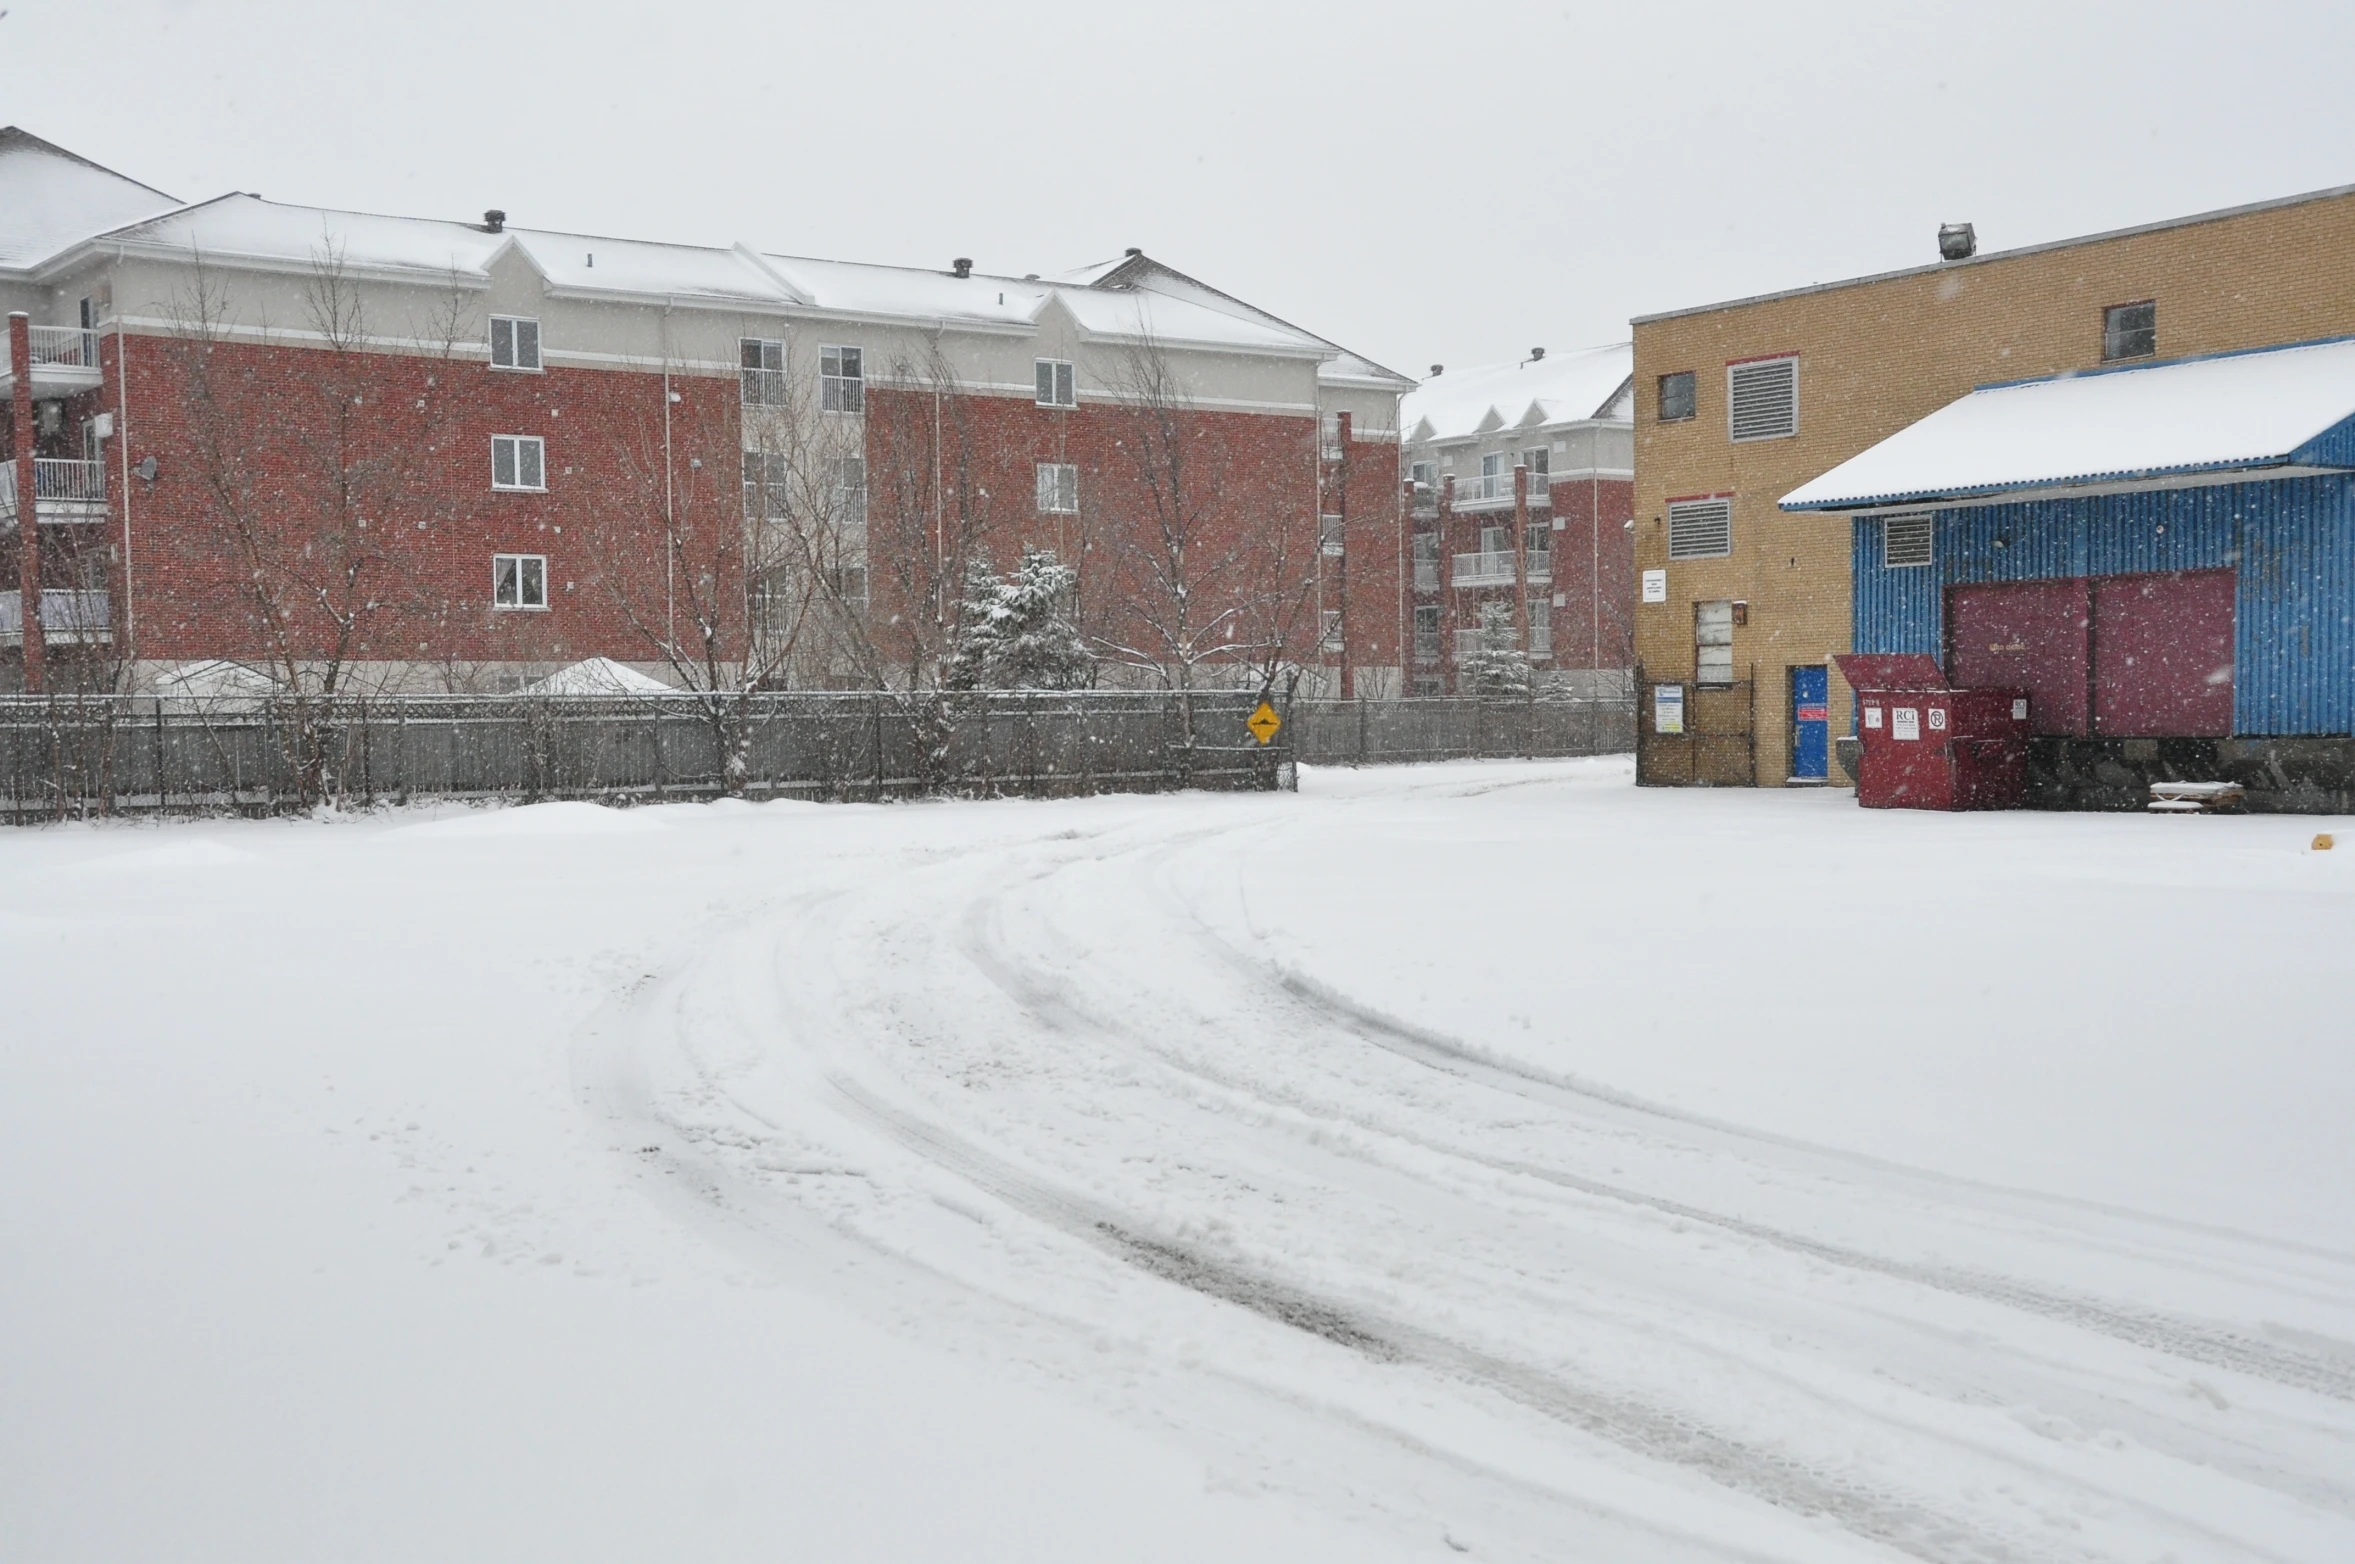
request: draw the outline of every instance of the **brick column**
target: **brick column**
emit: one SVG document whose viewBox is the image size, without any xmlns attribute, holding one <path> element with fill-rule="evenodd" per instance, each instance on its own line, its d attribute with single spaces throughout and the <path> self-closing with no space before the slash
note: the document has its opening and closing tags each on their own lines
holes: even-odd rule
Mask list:
<svg viewBox="0 0 2355 1564">
<path fill-rule="evenodd" d="M 1460 693 L 1454 634 L 1460 629 L 1458 607 L 1459 597 L 1453 582 L 1452 540 L 1453 534 L 1455 476 L 1449 473 L 1442 475 L 1437 502 L 1437 523 L 1440 539 L 1440 582 L 1442 611 L 1442 666 L 1443 688 Z"/>
<path fill-rule="evenodd" d="M 41 594 L 37 500 L 35 486 L 35 432 L 29 314 L 19 311 L 8 317 L 10 360 L 13 381 L 12 408 L 20 561 L 19 588 L 22 622 L 22 656 L 25 690 L 38 693 L 43 686 L 44 643 L 39 617 Z"/>
<path fill-rule="evenodd" d="M 1353 415 L 1344 410 L 1336 415 L 1338 450 L 1334 476 L 1336 513 L 1339 519 L 1341 550 L 1336 571 L 1336 622 L 1340 632 L 1339 663 L 1340 696 L 1345 700 L 1355 698 L 1351 629 L 1348 608 L 1349 561 L 1348 514 L 1349 449 L 1352 437 Z"/>
<path fill-rule="evenodd" d="M 1514 591 L 1513 612 L 1518 650 L 1525 659 L 1529 656 L 1531 645 L 1527 598 L 1528 586 L 1527 545 L 1529 471 L 1525 464 L 1517 463 L 1513 469 L 1514 491 Z"/>
</svg>

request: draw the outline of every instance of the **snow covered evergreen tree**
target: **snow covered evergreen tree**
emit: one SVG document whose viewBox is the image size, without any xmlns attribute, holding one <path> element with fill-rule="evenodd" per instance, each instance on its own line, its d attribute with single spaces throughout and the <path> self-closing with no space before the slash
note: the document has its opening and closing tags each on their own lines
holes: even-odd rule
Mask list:
<svg viewBox="0 0 2355 1564">
<path fill-rule="evenodd" d="M 1528 657 L 1518 649 L 1518 638 L 1509 606 L 1492 600 L 1482 606 L 1477 651 L 1463 661 L 1461 678 L 1465 692 L 1487 699 L 1525 699 L 1531 692 L 1531 669 Z"/>
<path fill-rule="evenodd" d="M 1017 569 L 1002 579 L 977 562 L 970 572 L 956 640 L 943 681 L 953 689 L 1082 689 L 1093 682 L 1094 660 L 1067 614 L 1077 585 L 1077 572 L 1047 551 L 1026 547 Z"/>
</svg>

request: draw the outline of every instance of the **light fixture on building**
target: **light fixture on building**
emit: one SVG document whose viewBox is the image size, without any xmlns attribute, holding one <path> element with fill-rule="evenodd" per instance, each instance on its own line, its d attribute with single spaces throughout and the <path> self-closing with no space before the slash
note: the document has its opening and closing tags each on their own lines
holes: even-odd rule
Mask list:
<svg viewBox="0 0 2355 1564">
<path fill-rule="evenodd" d="M 1970 222 L 1942 224 L 1938 232 L 1938 245 L 1941 258 L 1950 262 L 1972 258 L 1976 251 L 1975 228 Z"/>
</svg>

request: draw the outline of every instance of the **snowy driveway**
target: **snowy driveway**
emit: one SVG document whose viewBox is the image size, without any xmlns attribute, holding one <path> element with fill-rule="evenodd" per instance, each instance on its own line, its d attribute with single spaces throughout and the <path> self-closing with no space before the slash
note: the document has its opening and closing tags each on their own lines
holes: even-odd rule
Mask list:
<svg viewBox="0 0 2355 1564">
<path fill-rule="evenodd" d="M 1843 796 L 1639 794 L 1609 761 L 1312 774 L 1303 796 L 839 809 L 534 810 L 451 820 L 26 833 L 0 851 L 51 910 L 14 928 L 42 1039 L 7 1042 L 0 1170 L 31 1199 L 0 1228 L 1 1306 L 63 1351 L 7 1345 L 0 1501 L 36 1524 L 37 1558 L 85 1558 L 58 1495 L 157 1482 L 169 1442 L 116 1426 L 139 1406 L 76 1393 L 126 1363 L 166 1379 L 144 1402 L 171 1429 L 207 1394 L 234 1492 L 189 1558 L 325 1525 L 256 1470 L 293 1460 L 371 1540 L 339 1556 L 625 1557 L 633 1530 L 733 1557 L 787 1534 L 857 1557 L 1381 1557 L 2297 1561 L 2355 1556 L 2355 1216 L 2344 954 L 2355 928 L 2355 854 L 2306 851 L 2316 821 L 1861 815 Z M 504 1352 L 546 1356 L 501 1392 L 449 1387 L 464 1475 L 402 1464 L 436 1419 L 413 1382 Z M 264 1335 L 292 1392 L 360 1365 L 347 1402 L 291 1413 L 187 1362 L 195 1338 L 234 1356 Z M 391 1503 L 410 1487 L 528 1526 L 494 1544 Z M 241 1272 L 351 1274 L 256 1304 Z M 679 1360 L 648 1389 L 633 1359 L 652 1341 Z M 709 1474 L 650 1482 L 648 1458 L 720 1469 Z M 122 1521 L 116 1544 L 172 1535 Z"/>
</svg>

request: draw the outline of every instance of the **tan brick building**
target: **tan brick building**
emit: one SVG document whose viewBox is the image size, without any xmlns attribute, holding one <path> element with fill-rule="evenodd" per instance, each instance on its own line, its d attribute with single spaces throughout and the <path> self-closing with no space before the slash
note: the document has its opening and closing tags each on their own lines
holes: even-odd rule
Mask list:
<svg viewBox="0 0 2355 1564">
<path fill-rule="evenodd" d="M 2355 185 L 2109 233 L 1642 318 L 1634 322 L 1636 649 L 1643 680 L 1685 688 L 1684 733 L 1654 733 L 1652 690 L 1642 691 L 1647 781 L 1781 784 L 1791 780 L 1795 677 L 1803 701 L 1823 668 L 1831 731 L 1850 732 L 1851 704 L 1831 657 L 1851 649 L 1851 519 L 1778 510 L 1782 496 L 1984 384 L 2095 369 L 2126 356 L 2168 359 L 2355 334 Z"/>
</svg>

